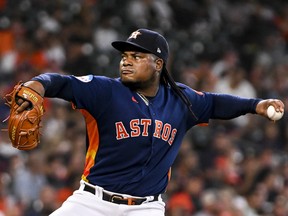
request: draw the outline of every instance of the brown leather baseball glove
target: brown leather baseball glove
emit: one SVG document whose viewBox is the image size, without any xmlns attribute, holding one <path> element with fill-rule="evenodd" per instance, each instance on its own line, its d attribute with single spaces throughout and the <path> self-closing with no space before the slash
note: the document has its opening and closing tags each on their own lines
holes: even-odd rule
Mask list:
<svg viewBox="0 0 288 216">
<path fill-rule="evenodd" d="M 10 115 L 8 121 L 8 129 L 9 137 L 12 143 L 13 147 L 22 150 L 29 150 L 35 148 L 39 144 L 40 140 L 40 127 L 41 117 L 44 115 L 43 97 L 36 92 L 32 89 L 23 85 L 23 83 L 19 83 L 14 87 L 13 91 L 5 96 L 6 103 L 10 108 Z M 29 102 L 29 106 L 23 111 L 18 113 L 16 110 L 25 101 Z"/>
</svg>

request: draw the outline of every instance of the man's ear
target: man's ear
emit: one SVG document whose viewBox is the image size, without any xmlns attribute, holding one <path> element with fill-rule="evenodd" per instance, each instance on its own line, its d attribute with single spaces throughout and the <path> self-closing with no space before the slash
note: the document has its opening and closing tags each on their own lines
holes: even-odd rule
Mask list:
<svg viewBox="0 0 288 216">
<path fill-rule="evenodd" d="M 158 71 L 162 71 L 162 69 L 164 65 L 164 61 L 161 59 L 159 58 L 155 60 L 156 64 L 156 70 Z"/>
</svg>

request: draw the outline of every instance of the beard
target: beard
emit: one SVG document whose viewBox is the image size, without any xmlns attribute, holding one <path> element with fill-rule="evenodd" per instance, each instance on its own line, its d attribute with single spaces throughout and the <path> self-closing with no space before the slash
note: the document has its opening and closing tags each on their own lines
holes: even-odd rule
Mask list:
<svg viewBox="0 0 288 216">
<path fill-rule="evenodd" d="M 129 79 L 123 79 L 120 77 L 122 84 L 134 91 L 145 90 L 153 86 L 156 81 L 156 76 L 152 75 L 151 76 L 144 80 L 143 79 L 139 80 L 135 79 L 131 80 L 133 79 L 127 80 Z"/>
<path fill-rule="evenodd" d="M 120 63 L 119 72 L 119 77 L 122 84 L 126 87 L 135 92 L 139 92 L 143 94 L 151 95 L 157 92 L 159 88 L 162 71 L 157 70 L 156 63 L 148 62 L 150 63 L 140 65 L 140 66 L 136 64 L 136 66 L 130 65 L 125 65 L 122 63 Z"/>
<path fill-rule="evenodd" d="M 121 79 L 122 84 L 134 91 L 135 91 L 147 88 L 148 87 L 150 82 L 148 81 L 139 81 L 123 80 Z"/>
</svg>

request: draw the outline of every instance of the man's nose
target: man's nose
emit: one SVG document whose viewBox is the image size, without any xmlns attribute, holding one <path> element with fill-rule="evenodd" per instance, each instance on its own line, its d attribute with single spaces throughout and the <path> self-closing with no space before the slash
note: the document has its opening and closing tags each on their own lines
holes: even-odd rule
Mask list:
<svg viewBox="0 0 288 216">
<path fill-rule="evenodd" d="M 128 58 L 124 58 L 126 59 L 122 59 L 122 64 L 126 66 L 127 65 L 131 65 L 132 63 L 132 61 Z"/>
</svg>

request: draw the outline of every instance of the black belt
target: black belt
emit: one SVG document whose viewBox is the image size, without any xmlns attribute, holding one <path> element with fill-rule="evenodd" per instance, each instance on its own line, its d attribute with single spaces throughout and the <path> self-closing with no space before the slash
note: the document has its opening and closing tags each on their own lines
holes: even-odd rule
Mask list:
<svg viewBox="0 0 288 216">
<path fill-rule="evenodd" d="M 104 191 L 103 190 L 103 195 L 102 199 L 106 201 L 111 202 L 117 204 L 135 205 L 140 205 L 144 202 L 147 201 L 147 198 L 143 197 L 144 198 L 124 197 L 118 194 L 110 194 Z M 95 195 L 95 188 L 88 185 L 85 185 L 83 190 L 91 193 Z M 158 201 L 158 199 L 159 195 L 155 196 L 153 196 L 153 200 L 149 200 L 148 202 Z"/>
</svg>

